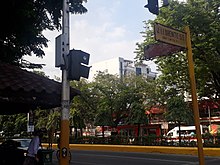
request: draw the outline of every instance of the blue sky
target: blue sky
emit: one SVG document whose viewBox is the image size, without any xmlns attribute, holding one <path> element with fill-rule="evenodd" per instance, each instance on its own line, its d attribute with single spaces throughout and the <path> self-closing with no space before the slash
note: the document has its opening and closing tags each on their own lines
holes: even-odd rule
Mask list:
<svg viewBox="0 0 220 165">
<path fill-rule="evenodd" d="M 84 51 L 90 54 L 90 64 L 117 57 L 122 57 L 126 59 L 133 60 L 135 56 L 134 51 L 136 47 L 136 42 L 141 42 L 144 40 L 139 32 L 144 31 L 143 25 L 144 27 L 143 21 L 151 20 L 155 19 L 155 15 L 151 14 L 144 6 L 148 2 L 145 0 L 88 0 L 88 2 L 84 4 L 88 11 L 87 13 L 80 15 L 70 15 L 70 49 L 79 49 Z M 50 78 L 54 78 L 54 75 L 61 77 L 61 73 L 60 69 L 55 67 L 55 38 L 62 32 L 55 31 L 51 32 L 49 31 L 45 31 L 44 34 L 49 40 L 48 47 L 44 49 L 46 54 L 43 59 L 39 58 L 34 58 L 34 56 L 26 58 L 31 61 L 38 63 L 42 63 L 46 64 L 43 70 Z M 153 71 L 155 71 L 155 66 L 151 61 Z"/>
</svg>

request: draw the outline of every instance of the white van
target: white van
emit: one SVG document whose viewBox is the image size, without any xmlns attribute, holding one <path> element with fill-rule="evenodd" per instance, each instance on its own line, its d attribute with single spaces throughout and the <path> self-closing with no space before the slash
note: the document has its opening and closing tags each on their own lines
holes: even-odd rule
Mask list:
<svg viewBox="0 0 220 165">
<path fill-rule="evenodd" d="M 181 136 L 181 140 L 190 142 L 194 141 L 196 142 L 197 140 L 195 134 L 196 134 L 196 130 L 195 126 L 181 126 L 180 128 Z M 177 142 L 178 144 L 179 140 L 179 127 L 177 127 L 179 126 L 175 127 L 169 131 L 167 132 L 166 137 L 167 142 Z M 202 134 L 204 133 L 204 129 L 203 129 L 202 125 L 200 125 L 201 133 Z"/>
</svg>

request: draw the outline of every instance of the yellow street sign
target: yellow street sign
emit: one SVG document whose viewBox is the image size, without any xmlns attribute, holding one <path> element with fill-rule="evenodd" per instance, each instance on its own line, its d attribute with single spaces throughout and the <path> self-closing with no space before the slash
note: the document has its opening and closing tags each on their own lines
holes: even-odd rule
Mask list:
<svg viewBox="0 0 220 165">
<path fill-rule="evenodd" d="M 154 27 L 155 40 L 163 42 L 174 45 L 179 46 L 185 48 L 186 48 L 186 33 L 172 28 L 158 23 L 156 23 L 155 22 Z"/>
</svg>

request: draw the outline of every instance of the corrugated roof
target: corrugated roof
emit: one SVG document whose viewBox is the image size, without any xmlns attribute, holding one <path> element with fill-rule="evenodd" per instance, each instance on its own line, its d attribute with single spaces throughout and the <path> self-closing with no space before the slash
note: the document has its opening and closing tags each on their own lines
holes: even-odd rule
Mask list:
<svg viewBox="0 0 220 165">
<path fill-rule="evenodd" d="M 61 105 L 61 97 L 62 85 L 61 83 L 43 76 L 28 71 L 15 66 L 3 63 L 0 63 L 0 105 L 6 107 L 5 110 L 1 107 L 0 114 L 7 114 L 25 112 L 29 111 L 31 109 L 35 109 L 39 107 L 43 109 L 58 107 Z M 75 96 L 80 94 L 80 91 L 75 89 L 71 88 L 70 97 L 71 99 Z"/>
</svg>

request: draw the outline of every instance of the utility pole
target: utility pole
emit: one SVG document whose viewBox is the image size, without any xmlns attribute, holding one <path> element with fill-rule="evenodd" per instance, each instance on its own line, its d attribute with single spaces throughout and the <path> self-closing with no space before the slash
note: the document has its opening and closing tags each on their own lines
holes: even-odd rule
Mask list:
<svg viewBox="0 0 220 165">
<path fill-rule="evenodd" d="M 59 165 L 68 165 L 70 157 L 69 156 L 69 136 L 70 132 L 69 127 L 69 120 L 70 108 L 69 104 L 70 100 L 70 86 L 69 81 L 67 78 L 67 71 L 68 65 L 67 56 L 69 53 L 69 45 L 70 47 L 69 40 L 69 1 L 67 0 L 63 0 L 62 24 L 62 28 L 63 42 L 62 40 L 63 48 L 63 52 L 62 56 L 64 60 L 64 65 L 61 67 L 62 71 L 62 93 L 61 104 L 62 108 L 61 113 L 61 125 L 60 142 L 60 146 Z"/>
</svg>

